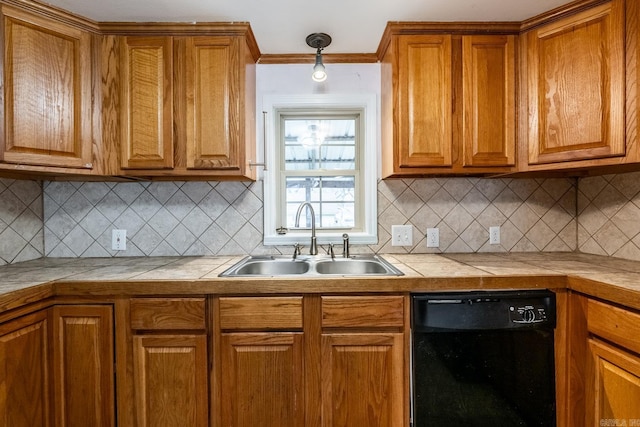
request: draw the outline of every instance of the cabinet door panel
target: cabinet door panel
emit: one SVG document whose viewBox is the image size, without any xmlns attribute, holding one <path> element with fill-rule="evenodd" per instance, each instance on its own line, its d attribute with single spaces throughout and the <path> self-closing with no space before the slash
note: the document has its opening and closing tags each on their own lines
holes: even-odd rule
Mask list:
<svg viewBox="0 0 640 427">
<path fill-rule="evenodd" d="M 586 387 L 588 405 L 595 405 L 587 410 L 587 425 L 602 425 L 603 421 L 616 422 L 620 423 L 624 421 L 626 425 L 634 425 L 628 423 L 640 420 L 640 359 L 636 356 L 595 340 L 590 340 L 589 344 L 593 363 L 594 382 Z"/>
<path fill-rule="evenodd" d="M 222 425 L 237 427 L 295 427 L 304 425 L 303 361 L 302 333 L 284 333 L 231 333 L 222 335 L 222 412 Z"/>
<path fill-rule="evenodd" d="M 92 168 L 91 74 L 91 35 L 75 28 L 8 7 L 3 5 L 4 45 L 5 134 L 2 161 L 38 165 L 83 168 Z"/>
<path fill-rule="evenodd" d="M 399 56 L 398 75 L 400 116 L 397 143 L 399 167 L 450 166 L 452 162 L 452 55 L 451 36 L 399 36 Z"/>
<path fill-rule="evenodd" d="M 122 134 L 121 147 L 122 157 L 121 166 L 125 168 L 148 169 L 173 168 L 173 105 L 172 84 L 173 74 L 172 41 L 171 37 L 125 37 L 122 44 Z"/>
<path fill-rule="evenodd" d="M 8 323 L 0 327 L 0 427 L 22 427 L 45 426 L 51 425 L 50 420 L 49 365 L 47 356 L 48 342 L 48 327 L 46 310 Z"/>
<path fill-rule="evenodd" d="M 614 1 L 608 4 L 600 6 L 533 31 L 527 35 L 528 51 L 529 133 L 529 164 L 556 162 L 625 155 L 624 124 L 624 8 L 623 2 Z"/>
<path fill-rule="evenodd" d="M 322 336 L 322 400 L 323 426 L 375 426 L 400 427 L 404 425 L 403 413 L 405 404 L 403 358 L 403 333 L 369 333 L 367 334 L 327 334 Z"/>
<path fill-rule="evenodd" d="M 187 98 L 187 169 L 238 169 L 238 140 L 240 133 L 239 86 L 240 76 L 233 72 L 239 68 L 239 40 L 228 37 L 194 37 L 187 40 L 186 82 Z"/>
<path fill-rule="evenodd" d="M 463 36 L 463 138 L 464 166 L 509 166 L 515 164 L 515 36 L 495 36 Z"/>
<path fill-rule="evenodd" d="M 55 398 L 56 426 L 114 426 L 113 346 L 112 311 L 110 306 L 55 306 L 53 310 L 53 363 Z"/>
<path fill-rule="evenodd" d="M 147 426 L 152 427 L 163 426 L 167 427 L 198 426 L 203 427 L 208 425 L 208 388 L 207 339 L 205 335 L 166 335 L 160 336 L 150 335 L 148 336 L 134 336 L 134 362 L 135 396 L 138 426 Z"/>
</svg>

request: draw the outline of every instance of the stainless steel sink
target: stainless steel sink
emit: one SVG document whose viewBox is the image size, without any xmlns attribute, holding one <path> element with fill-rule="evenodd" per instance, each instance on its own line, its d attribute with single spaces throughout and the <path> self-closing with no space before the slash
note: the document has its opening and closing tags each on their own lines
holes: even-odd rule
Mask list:
<svg viewBox="0 0 640 427">
<path fill-rule="evenodd" d="M 245 258 L 220 274 L 219 277 L 261 277 L 296 276 L 399 276 L 404 274 L 381 257 L 376 255 L 360 255 L 348 258 L 336 257 L 332 259 L 329 255 L 298 256 L 295 260 L 288 256 L 250 256 Z"/>
<path fill-rule="evenodd" d="M 249 275 L 260 275 L 267 276 L 301 274 L 308 272 L 309 268 L 309 263 L 302 261 L 267 259 L 249 259 L 237 268 L 234 275 L 242 276 Z"/>
<path fill-rule="evenodd" d="M 389 274 L 389 267 L 378 260 L 346 258 L 317 262 L 315 265 L 316 272 L 324 275 L 328 274 L 349 275 L 370 275 Z"/>
</svg>

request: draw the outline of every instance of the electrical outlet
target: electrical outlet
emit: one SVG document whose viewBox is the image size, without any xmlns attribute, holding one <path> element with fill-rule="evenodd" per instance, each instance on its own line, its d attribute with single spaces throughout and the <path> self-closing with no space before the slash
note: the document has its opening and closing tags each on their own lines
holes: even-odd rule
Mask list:
<svg viewBox="0 0 640 427">
<path fill-rule="evenodd" d="M 439 229 L 437 228 L 428 228 L 427 231 L 426 235 L 427 241 L 427 247 L 431 247 L 435 248 L 439 247 Z"/>
<path fill-rule="evenodd" d="M 413 246 L 413 226 L 409 224 L 410 225 L 392 225 L 392 246 Z"/>
<path fill-rule="evenodd" d="M 112 229 L 112 250 L 122 251 L 126 250 L 126 230 L 122 230 Z"/>
<path fill-rule="evenodd" d="M 491 226 L 489 230 L 489 243 L 492 245 L 500 244 L 500 227 L 498 226 Z"/>
</svg>

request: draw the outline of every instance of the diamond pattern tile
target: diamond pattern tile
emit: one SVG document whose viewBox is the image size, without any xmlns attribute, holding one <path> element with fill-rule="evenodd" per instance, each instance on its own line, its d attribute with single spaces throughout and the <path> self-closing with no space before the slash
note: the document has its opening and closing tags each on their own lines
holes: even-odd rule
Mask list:
<svg viewBox="0 0 640 427">
<path fill-rule="evenodd" d="M 218 182 L 96 183 L 78 183 L 56 182 L 44 184 L 44 232 L 46 245 L 43 249 L 46 256 L 132 256 L 239 255 L 251 253 L 287 253 L 288 247 L 262 247 L 263 196 L 262 183 Z M 576 192 L 575 181 L 564 179 L 521 180 L 509 179 L 448 178 L 381 180 L 378 185 L 378 244 L 353 248 L 353 252 L 410 253 L 536 251 L 541 250 L 576 250 L 575 218 Z M 414 228 L 414 245 L 410 247 L 391 247 L 391 227 L 395 224 L 412 224 Z M 111 251 L 111 232 L 112 228 L 127 229 L 128 247 L 126 252 Z M 426 248 L 425 228 L 438 227 L 440 231 L 440 248 Z M 488 245 L 488 227 L 502 225 L 500 245 Z M 628 208 L 621 211 L 628 214 L 632 209 Z"/>
<path fill-rule="evenodd" d="M 378 197 L 385 202 L 378 202 L 378 226 L 387 232 L 378 234 L 382 240 L 373 250 L 380 248 L 379 252 L 401 253 L 401 249 L 390 245 L 391 225 L 409 223 L 414 225 L 414 246 L 405 251 L 413 253 L 448 252 L 481 252 L 528 251 L 559 250 L 574 251 L 577 243 L 574 222 L 572 235 L 566 231 L 575 217 L 576 185 L 573 179 L 543 179 L 535 180 L 460 178 L 427 178 L 389 184 L 384 181 L 379 183 Z M 423 238 L 426 228 L 437 227 L 440 231 L 440 248 L 426 248 L 426 242 Z M 410 191 L 419 197 L 424 194 L 419 209 L 412 215 L 413 210 L 402 206 L 406 191 Z M 501 226 L 501 245 L 488 245 L 488 229 L 495 225 Z M 411 207 L 417 206 L 415 200 L 411 200 Z"/>
<path fill-rule="evenodd" d="M 578 186 L 578 202 L 580 213 L 577 219 L 579 223 L 577 237 L 579 250 L 586 253 L 599 254 L 640 261 L 640 194 L 640 171 L 617 175 L 609 175 L 580 179 Z"/>
<path fill-rule="evenodd" d="M 40 258 L 44 253 L 43 214 L 43 203 L 42 186 L 40 182 L 6 179 L 0 178 L 0 265 Z"/>
</svg>

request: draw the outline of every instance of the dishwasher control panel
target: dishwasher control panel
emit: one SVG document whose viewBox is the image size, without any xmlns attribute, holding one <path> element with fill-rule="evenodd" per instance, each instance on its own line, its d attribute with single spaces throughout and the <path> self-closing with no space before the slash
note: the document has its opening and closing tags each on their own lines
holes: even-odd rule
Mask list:
<svg viewBox="0 0 640 427">
<path fill-rule="evenodd" d="M 426 332 L 445 332 L 450 331 L 546 328 L 554 328 L 556 323 L 555 310 L 555 294 L 548 290 L 525 290 L 521 291 L 480 291 L 412 294 L 412 328 L 417 331 Z"/>
<path fill-rule="evenodd" d="M 544 306 L 526 305 L 520 306 L 514 305 L 509 306 L 509 313 L 511 322 L 518 323 L 541 323 L 546 321 L 547 319 L 546 311 Z"/>
</svg>

